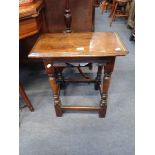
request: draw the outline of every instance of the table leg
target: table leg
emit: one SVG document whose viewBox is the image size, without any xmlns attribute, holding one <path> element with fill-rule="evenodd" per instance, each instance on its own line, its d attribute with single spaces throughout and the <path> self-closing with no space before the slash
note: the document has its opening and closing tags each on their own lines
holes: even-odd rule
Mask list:
<svg viewBox="0 0 155 155">
<path fill-rule="evenodd" d="M 64 89 L 66 85 L 65 82 L 63 74 L 63 71 L 64 67 L 56 67 L 56 71 L 57 77 L 60 87 L 60 89 Z"/>
<path fill-rule="evenodd" d="M 105 117 L 106 114 L 107 104 L 108 91 L 110 83 L 111 77 L 112 72 L 113 72 L 115 60 L 115 56 L 114 59 L 113 57 L 109 63 L 108 61 L 104 67 L 104 74 L 102 88 L 101 99 L 100 104 L 99 117 Z"/>
<path fill-rule="evenodd" d="M 55 71 L 55 69 L 52 65 L 52 64 L 47 61 L 44 61 L 44 63 L 45 69 L 47 73 L 49 78 L 49 82 L 52 90 L 53 92 L 54 103 L 56 114 L 56 116 L 61 117 L 63 113 L 61 107 L 61 101 L 59 96 L 60 86 L 57 84 L 55 74 L 56 76 Z"/>
<path fill-rule="evenodd" d="M 98 64 L 98 68 L 97 75 L 95 79 L 96 83 L 95 84 L 95 90 L 99 90 L 99 86 L 101 83 L 101 78 L 102 74 L 103 64 Z"/>
</svg>

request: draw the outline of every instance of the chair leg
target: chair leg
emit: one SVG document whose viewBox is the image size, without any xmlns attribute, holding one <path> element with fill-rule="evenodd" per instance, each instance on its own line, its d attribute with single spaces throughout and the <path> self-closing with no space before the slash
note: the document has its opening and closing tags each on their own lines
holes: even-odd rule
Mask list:
<svg viewBox="0 0 155 155">
<path fill-rule="evenodd" d="M 110 18 L 113 14 L 115 6 L 115 1 L 113 0 L 113 2 L 111 6 L 111 11 L 109 16 Z"/>
<path fill-rule="evenodd" d="M 109 17 L 111 17 L 113 13 L 114 9 L 114 7 L 112 7 Z"/>
<path fill-rule="evenodd" d="M 112 17 L 110 24 L 110 28 L 112 24 L 112 22 L 115 20 L 116 16 L 117 5 L 118 5 L 116 2 L 113 12 Z"/>
<path fill-rule="evenodd" d="M 20 95 L 24 101 L 24 102 L 31 112 L 35 110 L 34 109 L 28 97 L 27 96 L 23 87 L 20 83 L 19 85 L 19 91 Z"/>
</svg>

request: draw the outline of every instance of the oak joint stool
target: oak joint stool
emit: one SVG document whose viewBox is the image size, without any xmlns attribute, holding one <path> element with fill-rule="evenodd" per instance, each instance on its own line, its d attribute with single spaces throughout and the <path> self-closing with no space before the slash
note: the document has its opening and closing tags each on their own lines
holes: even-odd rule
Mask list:
<svg viewBox="0 0 155 155">
<path fill-rule="evenodd" d="M 127 50 L 119 37 L 117 33 L 111 32 L 84 32 L 80 33 L 49 33 L 41 35 L 35 44 L 28 57 L 31 58 L 41 59 L 43 60 L 46 72 L 49 78 L 49 82 L 52 90 L 53 91 L 54 105 L 56 113 L 56 116 L 61 117 L 66 110 L 70 110 L 75 111 L 73 110 L 88 111 L 96 111 L 99 113 L 99 117 L 105 117 L 106 113 L 107 105 L 108 90 L 110 85 L 111 76 L 114 68 L 115 60 L 117 56 L 124 56 L 127 54 Z M 98 106 L 87 106 L 81 105 L 79 106 L 75 105 L 71 106 L 63 105 L 59 96 L 60 92 L 60 88 L 63 87 L 64 82 L 87 82 L 95 84 L 95 90 L 99 90 L 101 98 Z M 73 62 L 84 63 L 98 63 L 97 75 L 95 79 L 86 79 L 82 80 L 78 79 L 74 80 L 66 79 L 63 76 L 62 71 L 67 67 L 65 63 L 75 63 Z M 104 69 L 104 74 L 102 81 L 101 78 L 103 67 Z"/>
</svg>

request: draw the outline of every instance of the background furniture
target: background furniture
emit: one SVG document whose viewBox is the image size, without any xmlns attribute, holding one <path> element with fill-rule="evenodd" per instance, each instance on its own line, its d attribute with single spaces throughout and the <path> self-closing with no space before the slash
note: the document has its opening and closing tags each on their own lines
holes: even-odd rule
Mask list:
<svg viewBox="0 0 155 155">
<path fill-rule="evenodd" d="M 130 37 L 130 41 L 135 40 L 135 1 L 132 1 L 131 3 L 131 7 L 129 11 L 129 15 L 128 22 L 127 24 L 129 28 L 133 28 L 132 29 Z"/>
<path fill-rule="evenodd" d="M 129 12 L 128 22 L 127 25 L 132 28 L 136 27 L 135 26 L 135 1 L 133 1 L 132 0 L 131 5 Z"/>
<path fill-rule="evenodd" d="M 113 21 L 114 21 L 116 17 L 128 17 L 129 13 L 128 14 L 129 9 L 127 9 L 127 6 L 130 6 L 130 1 L 132 0 L 113 0 L 113 3 L 111 12 L 109 17 L 111 17 L 112 18 L 110 24 L 111 27 Z"/>
<path fill-rule="evenodd" d="M 72 20 L 71 28 L 73 32 L 85 32 L 94 31 L 94 21 L 95 11 L 94 0 L 70 0 L 69 3 L 69 7 L 71 12 Z M 45 17 L 42 21 L 43 29 L 40 30 L 43 32 L 51 32 L 49 33 L 58 32 L 64 32 L 66 26 L 65 23 L 64 19 L 66 3 L 66 0 L 44 0 L 44 13 Z M 37 62 L 37 64 L 39 60 L 33 60 L 33 61 L 28 59 L 27 56 L 39 36 L 40 35 L 36 34 L 34 35 L 29 37 L 21 40 L 20 43 L 20 62 L 23 63 L 32 63 Z M 37 13 L 40 15 L 41 14 L 41 10 Z M 38 0 L 36 0 L 37 3 Z"/>
<path fill-rule="evenodd" d="M 98 7 L 100 4 L 102 0 L 94 0 L 94 3 L 95 7 Z"/>
<path fill-rule="evenodd" d="M 124 46 L 117 33 L 109 32 L 85 32 L 81 33 L 54 33 L 44 34 L 40 36 L 29 55 L 29 58 L 43 59 L 46 71 L 49 77 L 50 86 L 53 91 L 54 103 L 56 114 L 58 117 L 62 116 L 63 112 L 67 110 L 86 110 L 97 111 L 100 117 L 105 117 L 107 105 L 108 88 L 109 88 L 111 76 L 114 68 L 115 60 L 116 56 L 123 56 L 127 54 L 127 50 Z M 57 72 L 60 67 L 65 68 L 67 62 L 85 62 L 83 63 L 92 62 L 99 63 L 98 68 L 97 75 L 95 79 L 88 79 L 84 81 L 77 81 L 80 82 L 91 82 L 95 83 L 98 87 L 100 91 L 101 98 L 99 106 L 66 106 L 61 104 L 61 101 L 59 96 L 60 92 L 60 84 L 62 81 L 69 82 L 74 82 L 66 79 L 62 76 L 62 70 L 58 76 Z M 104 66 L 104 76 L 102 86 L 101 83 L 101 73 Z M 74 81 L 75 82 L 78 80 Z"/>
<path fill-rule="evenodd" d="M 103 0 L 100 2 L 100 6 L 99 4 L 101 11 L 102 16 L 105 10 L 107 13 L 108 8 L 112 8 L 113 0 Z"/>
<path fill-rule="evenodd" d="M 19 45 L 19 49 L 20 63 L 29 63 L 27 57 L 28 54 L 33 45 L 37 38 L 40 31 L 45 31 L 46 24 L 43 12 L 44 6 L 43 0 L 36 0 L 35 2 L 26 6 L 19 7 L 19 38 L 20 40 Z"/>
<path fill-rule="evenodd" d="M 21 83 L 19 83 L 19 91 L 20 95 L 22 98 L 25 104 L 29 109 L 31 112 L 35 110 L 34 109 L 29 99 L 26 94 L 24 89 Z"/>
<path fill-rule="evenodd" d="M 27 6 L 33 3 L 34 3 L 35 0 L 19 0 L 19 6 Z"/>
<path fill-rule="evenodd" d="M 44 18 L 42 10 L 44 6 L 43 0 L 39 0 L 27 5 L 23 6 L 19 8 L 19 39 L 21 40 L 34 35 L 40 32 L 44 27 L 43 22 Z M 25 92 L 24 88 L 20 82 L 19 87 L 19 91 L 20 95 L 22 98 L 24 102 L 30 110 L 30 111 L 34 111 L 34 109 L 30 101 Z M 22 53 L 22 55 L 23 55 L 27 58 L 28 53 Z M 20 49 L 22 48 L 20 45 Z M 22 60 L 21 58 L 20 61 Z M 24 47 L 23 49 L 25 49 Z"/>
<path fill-rule="evenodd" d="M 72 19 L 72 29 L 74 32 L 87 31 L 93 31 L 94 29 L 94 12 L 95 14 L 94 0 L 70 0 L 69 3 Z M 64 16 L 66 3 L 66 0 L 45 0 L 45 14 L 47 21 L 48 32 L 63 32 L 65 28 Z"/>
<path fill-rule="evenodd" d="M 37 33 L 41 30 L 42 27 L 43 29 L 43 22 L 41 21 L 43 17 L 43 15 L 41 11 L 43 9 L 44 5 L 43 0 L 39 0 L 27 6 L 20 7 L 19 10 L 19 34 L 20 38 L 18 39 L 22 39 L 29 36 L 33 35 Z"/>
</svg>

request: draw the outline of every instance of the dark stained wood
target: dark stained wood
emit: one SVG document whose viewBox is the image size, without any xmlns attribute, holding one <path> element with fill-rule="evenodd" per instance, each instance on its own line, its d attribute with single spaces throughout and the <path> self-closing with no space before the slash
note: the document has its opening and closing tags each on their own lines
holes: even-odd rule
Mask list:
<svg viewBox="0 0 155 155">
<path fill-rule="evenodd" d="M 72 27 L 73 32 L 86 32 L 93 31 L 94 25 L 93 18 L 94 20 L 94 8 L 95 10 L 94 4 L 94 0 L 70 0 L 69 3 L 69 10 L 71 11 L 72 21 L 71 27 Z M 64 19 L 64 13 L 66 5 L 66 0 L 45 0 L 45 15 L 47 20 L 48 32 L 64 32 L 66 28 L 65 22 Z"/>
<path fill-rule="evenodd" d="M 43 11 L 44 13 L 44 5 L 43 0 L 38 0 L 33 3 L 28 5 L 28 6 L 19 7 L 19 37 L 20 41 L 19 44 L 20 46 L 19 51 L 20 59 L 20 63 L 28 63 L 32 61 L 28 61 L 28 60 L 27 56 L 30 51 L 32 48 L 37 38 L 38 38 L 39 32 L 47 32 L 44 30 L 47 30 L 46 26 L 45 17 Z"/>
<path fill-rule="evenodd" d="M 69 0 L 66 0 L 66 4 L 64 18 L 65 20 L 66 28 L 65 32 L 68 33 L 72 32 L 71 27 L 72 17 L 69 5 Z"/>
<path fill-rule="evenodd" d="M 93 57 L 122 56 L 127 54 L 127 50 L 120 40 L 118 35 L 117 33 L 109 32 L 88 32 L 86 33 L 71 33 L 65 34 L 61 33 L 51 34 L 44 34 L 40 36 L 29 55 L 29 58 L 59 58 L 57 59 L 64 58 L 80 58 Z"/>
<path fill-rule="evenodd" d="M 37 34 L 34 34 L 39 32 L 40 31 L 44 33 L 47 32 L 64 32 L 66 28 L 64 17 L 65 7 L 65 0 L 44 0 L 45 7 L 42 8 L 44 9 L 39 10 L 35 9 L 37 10 L 32 9 L 32 7 L 23 8 L 25 9 L 23 10 L 28 10 L 22 13 L 20 9 L 20 19 L 25 18 L 25 16 L 29 18 L 35 13 L 36 15 L 36 11 L 39 12 L 39 16 L 41 16 L 41 22 L 38 22 L 42 25 L 36 25 L 38 24 L 37 21 L 39 20 L 33 20 L 33 24 L 34 25 L 25 26 L 30 30 L 29 37 L 25 38 L 25 34 L 23 37 L 25 39 L 20 40 L 20 62 L 23 63 L 29 63 L 38 62 L 38 60 L 32 60 L 34 59 L 29 60 L 27 59 L 27 55 L 30 51 L 36 40 Z M 82 32 L 93 31 L 94 29 L 94 17 L 95 13 L 94 0 L 70 0 L 69 3 L 72 19 L 71 28 L 73 32 Z M 35 4 L 35 8 L 39 3 L 38 1 L 36 6 Z M 39 31 L 40 26 L 42 27 Z M 36 23 L 35 25 L 34 23 L 35 21 Z"/>
<path fill-rule="evenodd" d="M 53 91 L 55 108 L 56 114 L 58 116 L 62 116 L 62 113 L 66 110 L 80 110 L 84 111 L 89 110 L 94 111 L 98 111 L 100 117 L 105 117 L 106 113 L 107 105 L 107 99 L 111 76 L 114 68 L 115 60 L 116 56 L 124 56 L 127 54 L 127 50 L 122 42 L 119 37 L 117 33 L 109 32 L 87 32 L 83 33 L 67 33 L 45 34 L 40 37 L 34 46 L 30 54 L 29 53 L 29 58 L 36 58 L 44 60 L 45 69 L 48 75 L 52 91 Z M 101 97 L 100 101 L 99 106 L 68 106 L 62 105 L 59 96 L 60 87 L 59 78 L 55 75 L 57 75 L 57 68 L 62 67 L 66 67 L 62 65 L 70 61 L 75 62 L 99 62 L 99 66 L 97 76 L 95 80 L 89 79 L 85 79 L 84 82 L 96 82 L 97 86 L 98 84 Z M 104 65 L 104 76 L 102 86 L 100 85 L 101 71 Z M 65 82 L 69 82 L 71 80 L 63 79 Z M 74 80 L 71 81 L 74 82 Z"/>
<path fill-rule="evenodd" d="M 44 61 L 44 63 L 45 69 L 49 77 L 49 81 L 51 88 L 53 92 L 54 103 L 56 114 L 58 117 L 62 116 L 61 101 L 59 97 L 59 93 L 60 89 L 59 85 L 56 83 L 55 72 L 55 68 L 52 66 L 51 66 L 49 61 Z"/>
<path fill-rule="evenodd" d="M 73 79 L 64 79 L 65 82 L 69 82 L 70 84 L 70 82 L 75 83 L 79 82 L 80 83 L 96 83 L 96 80 L 92 79 L 83 79 L 75 78 Z"/>
<path fill-rule="evenodd" d="M 23 39 L 33 35 L 39 33 L 40 30 L 42 25 L 41 18 L 43 17 L 40 13 L 44 6 L 43 1 L 44 0 L 38 0 L 26 6 L 19 7 L 19 39 Z M 19 90 L 20 94 L 23 99 L 25 103 L 28 107 L 31 110 L 29 111 L 34 111 L 34 109 L 29 99 L 26 94 L 24 89 L 21 83 L 20 82 Z M 20 53 L 19 56 L 21 57 L 19 58 L 27 57 L 29 51 L 24 51 L 25 49 L 23 45 L 21 43 L 19 48 Z M 22 50 L 22 54 L 21 52 Z M 31 43 L 32 45 L 32 42 Z M 20 60 L 21 62 L 21 59 Z"/>
<path fill-rule="evenodd" d="M 20 32 L 19 36 L 20 35 L 19 39 L 21 39 L 25 38 L 29 36 L 31 36 L 39 32 L 41 28 L 41 21 L 40 16 L 39 16 L 35 18 L 31 18 L 27 20 L 24 20 L 20 21 L 19 31 L 20 29 L 19 34 Z"/>
<path fill-rule="evenodd" d="M 101 1 L 103 0 L 94 0 L 94 6 L 97 7 L 99 6 L 100 2 Z"/>
<path fill-rule="evenodd" d="M 44 7 L 43 0 L 40 0 L 33 3 L 30 5 L 22 7 L 19 8 L 19 39 L 22 39 L 33 35 L 39 32 L 41 28 L 42 24 L 41 20 L 42 16 L 41 13 L 40 14 L 42 8 Z"/>
<path fill-rule="evenodd" d="M 98 90 L 101 83 L 101 78 L 102 74 L 103 64 L 98 64 L 98 69 L 96 79 L 95 77 L 96 82 L 95 86 L 95 90 Z"/>
<path fill-rule="evenodd" d="M 100 109 L 100 107 L 94 106 L 66 106 L 68 105 L 64 106 L 64 104 L 61 108 L 63 109 L 61 110 L 67 110 L 65 111 L 70 110 L 74 111 L 72 110 L 78 111 L 76 110 L 81 111 L 99 111 Z"/>
<path fill-rule="evenodd" d="M 107 104 L 108 90 L 110 85 L 111 75 L 113 71 L 115 62 L 115 57 L 111 58 L 111 61 L 105 64 L 104 67 L 104 74 L 102 87 L 101 92 L 101 97 L 100 106 L 99 117 L 105 117 L 106 114 Z"/>
<path fill-rule="evenodd" d="M 33 47 L 35 43 L 39 36 L 39 33 L 38 33 L 36 34 L 35 34 L 29 37 L 27 37 L 23 39 L 19 40 L 19 60 L 20 64 L 29 64 L 37 62 L 38 65 L 38 60 L 34 59 L 36 60 L 32 59 L 28 59 L 28 55 L 31 50 Z"/>
<path fill-rule="evenodd" d="M 57 81 L 60 87 L 60 89 L 61 89 L 65 88 L 66 84 L 64 80 L 63 71 L 64 67 L 59 67 L 55 68 L 56 70 L 56 75 Z"/>
<path fill-rule="evenodd" d="M 26 94 L 24 89 L 21 83 L 19 85 L 19 91 L 20 95 L 22 98 L 25 104 L 29 109 L 31 112 L 35 110 L 34 109 L 29 99 Z"/>
</svg>

